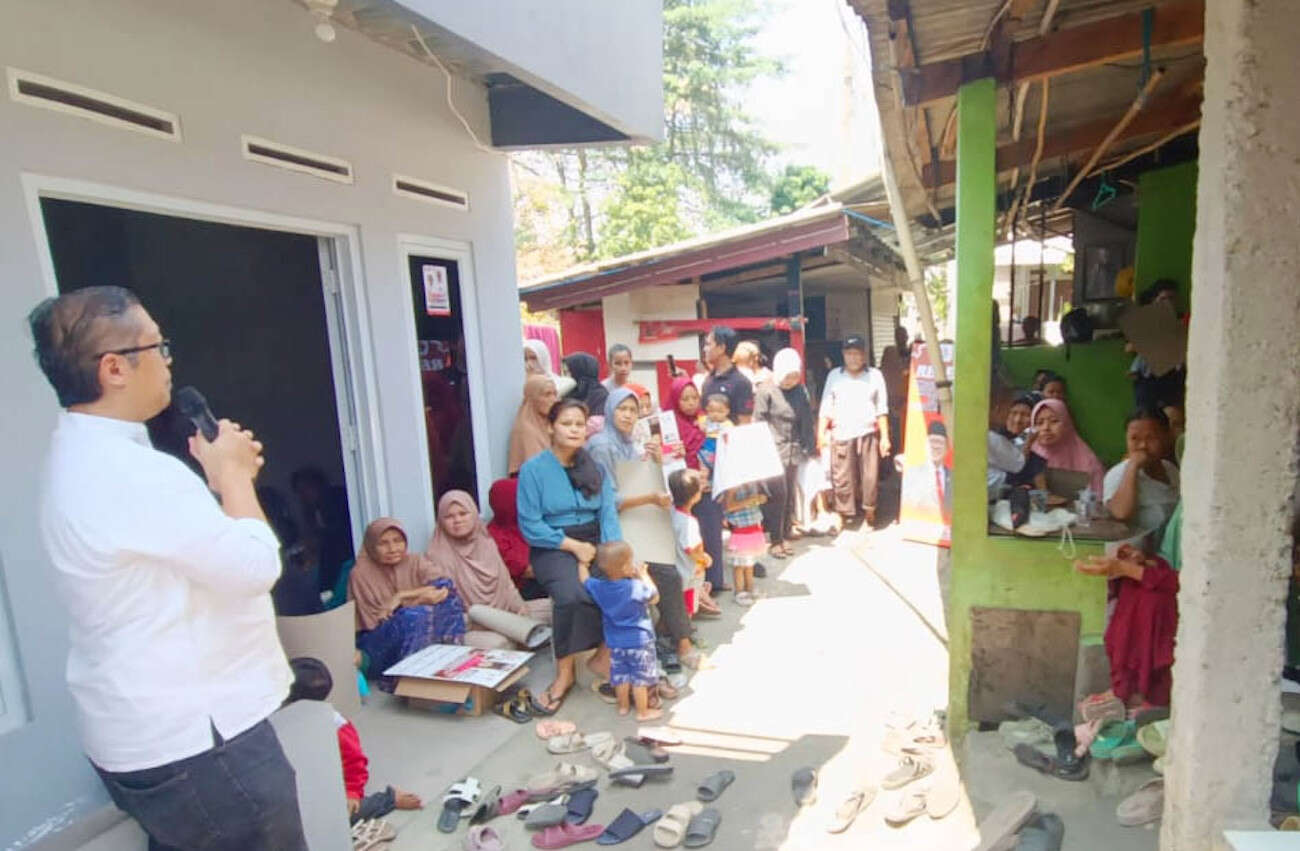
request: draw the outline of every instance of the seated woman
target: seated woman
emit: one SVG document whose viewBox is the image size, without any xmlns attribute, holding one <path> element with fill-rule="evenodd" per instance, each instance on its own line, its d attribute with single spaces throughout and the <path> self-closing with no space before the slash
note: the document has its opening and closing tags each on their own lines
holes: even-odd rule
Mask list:
<svg viewBox="0 0 1300 851">
<path fill-rule="evenodd" d="M 1148 707 L 1168 707 L 1170 702 L 1171 679 L 1178 614 L 1177 608 L 1178 574 L 1163 557 L 1148 555 L 1130 544 L 1119 547 L 1115 558 L 1097 556 L 1074 564 L 1079 572 L 1111 580 L 1114 606 L 1105 634 L 1105 646 L 1110 665 L 1112 693 L 1131 712 Z M 1090 697 L 1088 703 L 1109 700 L 1110 694 Z"/>
<path fill-rule="evenodd" d="M 515 475 L 525 461 L 547 448 L 550 441 L 546 416 L 558 398 L 555 382 L 547 375 L 530 375 L 525 381 L 522 400 L 510 433 L 508 457 L 508 474 Z"/>
<path fill-rule="evenodd" d="M 355 605 L 357 636 L 357 647 L 363 654 L 362 668 L 372 676 L 378 676 L 405 657 L 433 643 L 461 643 L 465 632 L 464 609 L 449 579 L 439 577 L 430 561 L 423 556 L 409 551 L 407 535 L 398 520 L 381 517 L 368 526 L 349 578 L 348 597 Z M 394 684 L 384 677 L 379 686 L 389 692 Z"/>
<path fill-rule="evenodd" d="M 488 500 L 494 516 L 486 525 L 486 530 L 495 543 L 502 560 L 520 594 L 525 601 L 545 598 L 545 593 L 534 577 L 529 558 L 529 547 L 518 527 L 517 504 L 518 478 L 499 479 L 491 485 Z"/>
<path fill-rule="evenodd" d="M 1103 498 L 1111 516 L 1127 522 L 1145 534 L 1152 534 L 1157 542 L 1179 499 L 1180 476 L 1177 466 L 1166 458 L 1170 450 L 1169 426 L 1164 414 L 1156 409 L 1139 409 L 1129 416 L 1126 423 L 1126 458 L 1106 473 L 1104 480 Z"/>
<path fill-rule="evenodd" d="M 617 506 L 620 513 L 640 506 L 658 505 L 668 513 L 674 507 L 668 492 L 635 494 L 617 492 L 616 468 L 620 462 L 650 459 L 660 463 L 662 459 L 659 437 L 654 437 L 642 448 L 636 445 L 635 429 L 640 411 L 639 402 L 634 391 L 625 386 L 610 391 L 606 404 L 604 429 L 589 441 L 588 450 L 593 458 L 601 467 L 607 479 L 615 484 Z M 683 593 L 683 580 L 675 565 L 650 563 L 648 572 L 660 595 L 658 606 L 660 617 L 658 628 L 659 634 L 671 640 L 679 655 L 690 665 L 696 660 L 690 638 L 691 627 Z"/>
<path fill-rule="evenodd" d="M 988 464 L 987 479 L 989 500 L 994 500 L 1000 497 L 1004 488 L 1028 486 L 1040 489 L 1044 488 L 1046 461 L 1032 451 L 1038 432 L 1029 427 L 1034 403 L 1027 393 L 1013 398 L 1003 394 L 998 396 L 991 410 L 991 421 L 987 439 Z"/>
<path fill-rule="evenodd" d="M 1039 402 L 1034 408 L 1032 418 L 1037 435 L 1032 452 L 1043 459 L 1046 468 L 1080 472 L 1089 474 L 1089 486 L 1094 494 L 1101 494 L 1103 487 L 1104 468 L 1093 451 L 1078 435 L 1066 404 L 1058 399 L 1047 398 Z"/>
<path fill-rule="evenodd" d="M 574 399 L 564 399 L 554 405 L 548 417 L 552 446 L 524 463 L 519 473 L 518 510 L 520 530 L 532 548 L 530 558 L 536 578 L 553 601 L 553 647 L 556 660 L 556 678 L 543 694 L 533 697 L 532 711 L 540 715 L 555 714 L 575 680 L 576 655 L 596 648 L 598 652 L 588 662 L 589 669 L 608 680 L 609 654 L 603 643 L 601 612 L 578 580 L 578 563 L 592 564 L 597 544 L 621 539 L 614 486 L 585 448 L 588 416 L 586 405 Z"/>
<path fill-rule="evenodd" d="M 527 602 L 519 594 L 493 540 L 484 527 L 472 496 L 465 491 L 453 490 L 443 495 L 437 505 L 437 530 L 425 553 L 436 575 L 451 580 L 467 611 L 471 606 L 483 605 L 547 623 L 551 621 L 550 602 L 544 599 Z M 511 646 L 510 638 L 482 628 L 466 632 L 464 644 L 487 649 L 505 649 Z"/>
</svg>

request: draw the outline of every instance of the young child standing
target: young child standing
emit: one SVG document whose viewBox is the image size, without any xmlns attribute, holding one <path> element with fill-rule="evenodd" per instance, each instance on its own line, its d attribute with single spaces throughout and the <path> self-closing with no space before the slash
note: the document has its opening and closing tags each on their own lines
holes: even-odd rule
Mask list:
<svg viewBox="0 0 1300 851">
<path fill-rule="evenodd" d="M 676 556 L 675 565 L 682 580 L 683 588 L 693 590 L 693 604 L 688 612 L 693 616 L 698 608 L 712 614 L 721 614 L 710 595 L 711 589 L 703 577 L 712 560 L 705 549 L 697 518 L 693 515 L 692 510 L 702 497 L 702 485 L 698 471 L 680 468 L 669 475 L 668 485 L 674 504 L 672 519 Z M 684 663 L 694 666 L 697 657 L 691 640 L 687 638 L 679 642 L 678 655 Z"/>
<path fill-rule="evenodd" d="M 767 499 L 756 482 L 739 486 L 728 490 L 722 496 L 725 519 L 731 531 L 727 544 L 727 559 L 733 570 L 733 583 L 736 604 L 750 607 L 756 600 L 754 588 L 754 566 L 768 546 L 762 526 L 762 514 L 761 507 Z"/>
<path fill-rule="evenodd" d="M 605 542 L 597 548 L 596 562 L 605 579 L 592 576 L 587 566 L 579 561 L 578 567 L 580 580 L 601 611 L 604 636 L 611 655 L 610 681 L 614 688 L 620 715 L 627 715 L 634 701 L 637 721 L 649 721 L 663 716 L 663 710 L 649 706 L 649 688 L 658 683 L 658 665 L 654 634 L 648 607 L 659 600 L 657 590 L 649 578 L 646 565 L 635 562 L 631 548 L 625 541 Z"/>
</svg>

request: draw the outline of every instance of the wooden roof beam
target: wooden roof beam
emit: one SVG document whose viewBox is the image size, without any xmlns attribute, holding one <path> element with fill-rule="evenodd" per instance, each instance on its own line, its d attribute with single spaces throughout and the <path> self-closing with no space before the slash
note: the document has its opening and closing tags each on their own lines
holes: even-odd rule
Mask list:
<svg viewBox="0 0 1300 851">
<path fill-rule="evenodd" d="M 1001 83 L 1016 83 L 1064 74 L 1140 55 L 1142 51 L 1142 11 L 1100 20 L 950 59 L 926 64 L 913 69 L 899 68 L 904 105 L 923 106 L 955 95 L 961 84 L 991 75 Z M 1203 40 L 1205 9 L 1203 0 L 1183 0 L 1155 7 L 1150 46 L 1159 48 L 1199 43 Z"/>
<path fill-rule="evenodd" d="M 1200 117 L 1200 98 L 1178 97 L 1158 102 L 1142 112 L 1128 124 L 1113 142 L 1121 142 L 1143 136 L 1166 132 L 1171 128 L 1185 125 Z M 1092 149 L 1099 145 L 1122 118 L 1122 113 L 1081 124 L 1044 138 L 1041 161 L 1046 161 Z M 998 146 L 996 155 L 997 171 L 1001 173 L 1029 163 L 1033 160 L 1037 139 L 1025 138 L 1020 141 Z M 936 168 L 928 164 L 923 167 L 923 180 L 928 188 L 954 183 L 956 178 L 956 160 L 942 160 Z"/>
</svg>

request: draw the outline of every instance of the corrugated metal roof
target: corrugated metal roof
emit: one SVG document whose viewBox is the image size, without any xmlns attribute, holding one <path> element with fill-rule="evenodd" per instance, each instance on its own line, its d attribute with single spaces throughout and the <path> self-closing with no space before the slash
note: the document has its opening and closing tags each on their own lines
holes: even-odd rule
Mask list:
<svg viewBox="0 0 1300 851">
<path fill-rule="evenodd" d="M 902 106 L 896 64 L 905 67 L 953 59 L 982 50 L 1004 0 L 845 0 L 865 22 L 868 31 L 877 106 L 880 112 L 886 150 L 893 163 L 909 215 L 933 226 L 935 217 L 955 205 L 954 185 L 927 186 L 920 177 L 924 165 L 953 159 L 955 97 L 949 97 L 919 108 Z M 1046 132 L 1049 138 L 1089 124 L 1117 118 L 1129 107 L 1138 92 L 1142 64 L 1133 58 L 1051 77 Z M 1198 45 L 1151 49 L 1151 67 L 1164 67 L 1167 73 L 1151 96 L 1150 104 L 1185 103 L 1198 97 L 1204 62 Z M 1149 0 L 1059 0 L 1050 31 L 1061 30 L 1155 7 L 1170 5 Z M 1014 42 L 1036 37 L 1047 2 L 1037 0 L 1022 20 L 1006 24 L 1006 35 Z M 1012 142 L 1012 118 L 1016 86 L 1002 86 L 999 91 L 998 132 L 1000 146 Z M 1068 156 L 1059 156 L 1040 163 L 1039 180 L 1076 169 L 1090 151 L 1087 147 Z M 1036 82 L 1028 86 L 1021 139 L 1035 139 L 1041 88 Z M 1116 143 L 1107 153 L 1106 160 L 1148 144 L 1175 128 L 1176 124 Z M 1010 169 L 1000 175 L 1000 190 L 1009 188 Z M 908 13 L 902 20 L 891 20 L 890 7 Z"/>
</svg>

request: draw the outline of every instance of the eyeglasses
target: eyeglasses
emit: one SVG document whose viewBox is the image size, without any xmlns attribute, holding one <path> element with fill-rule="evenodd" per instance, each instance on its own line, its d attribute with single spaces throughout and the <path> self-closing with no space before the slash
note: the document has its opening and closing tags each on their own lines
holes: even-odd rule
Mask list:
<svg viewBox="0 0 1300 851">
<path fill-rule="evenodd" d="M 155 343 L 133 347 L 105 351 L 95 355 L 96 360 L 108 354 L 127 355 L 143 352 L 153 349 L 157 349 L 161 358 L 167 360 L 171 358 L 171 341 L 165 338 Z"/>
</svg>

